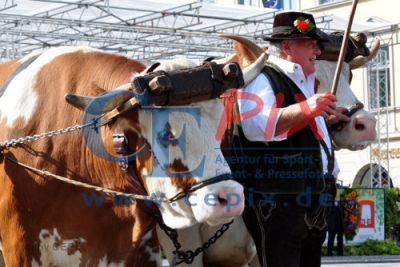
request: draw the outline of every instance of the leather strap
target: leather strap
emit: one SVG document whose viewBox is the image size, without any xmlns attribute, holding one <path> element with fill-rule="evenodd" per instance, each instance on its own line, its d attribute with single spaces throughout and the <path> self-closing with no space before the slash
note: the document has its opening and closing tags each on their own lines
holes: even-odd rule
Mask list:
<svg viewBox="0 0 400 267">
<path fill-rule="evenodd" d="M 116 152 L 120 157 L 119 165 L 121 169 L 125 174 L 128 178 L 130 182 L 135 184 L 134 189 L 136 194 L 147 195 L 147 193 L 144 187 L 140 182 L 137 176 L 135 176 L 133 160 L 129 161 L 127 156 L 131 153 L 126 136 L 121 127 L 117 126 L 114 131 L 113 138 L 113 147 Z"/>
<path fill-rule="evenodd" d="M 133 97 L 127 101 L 122 105 L 106 113 L 99 118 L 99 122 L 98 127 L 100 127 L 111 122 L 113 119 L 122 114 L 126 112 L 135 108 L 139 107 L 140 105 L 139 101 L 135 98 Z"/>
</svg>

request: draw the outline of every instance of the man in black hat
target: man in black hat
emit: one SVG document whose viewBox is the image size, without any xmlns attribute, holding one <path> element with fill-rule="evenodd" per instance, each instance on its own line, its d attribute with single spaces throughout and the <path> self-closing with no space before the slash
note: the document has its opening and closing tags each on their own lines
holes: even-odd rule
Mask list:
<svg viewBox="0 0 400 267">
<path fill-rule="evenodd" d="M 348 122 L 349 118 L 342 114 L 342 110 L 336 109 L 336 97 L 331 93 L 319 94 L 314 93 L 315 73 L 315 60 L 321 53 L 320 45 L 324 40 L 318 33 L 313 16 L 303 12 L 286 12 L 275 15 L 272 36 L 263 38 L 271 43 L 268 49 L 270 55 L 269 60 L 262 73 L 243 89 L 243 98 L 238 100 L 239 111 L 243 116 L 242 121 L 236 127 L 236 134 L 233 138 L 233 147 L 240 147 L 240 156 L 252 159 L 256 164 L 247 163 L 240 166 L 245 170 L 242 181 L 247 191 L 247 205 L 243 217 L 247 227 L 256 243 L 259 260 L 262 266 L 275 267 L 309 267 L 320 266 L 321 249 L 325 236 L 325 220 L 329 203 L 329 195 L 334 199 L 335 179 L 339 171 L 334 156 L 325 120 L 331 123 L 341 121 Z M 256 109 L 258 114 L 245 116 Z"/>
</svg>

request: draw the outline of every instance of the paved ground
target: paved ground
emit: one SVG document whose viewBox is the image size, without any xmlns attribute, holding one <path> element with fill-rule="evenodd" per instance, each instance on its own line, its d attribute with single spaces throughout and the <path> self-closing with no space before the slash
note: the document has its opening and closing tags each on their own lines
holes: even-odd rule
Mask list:
<svg viewBox="0 0 400 267">
<path fill-rule="evenodd" d="M 369 256 L 347 257 L 325 257 L 322 259 L 323 267 L 380 267 L 400 267 L 400 255 L 398 256 Z"/>
<path fill-rule="evenodd" d="M 323 257 L 322 262 L 322 267 L 400 267 L 400 255 L 398 256 L 370 256 L 348 257 Z M 163 263 L 163 267 L 169 267 L 168 263 L 165 260 Z"/>
<path fill-rule="evenodd" d="M 322 264 L 322 267 L 399 267 L 400 265 L 400 263 L 362 263 L 358 264 L 350 263 L 344 264 L 346 263 L 341 263 L 343 264 Z"/>
</svg>

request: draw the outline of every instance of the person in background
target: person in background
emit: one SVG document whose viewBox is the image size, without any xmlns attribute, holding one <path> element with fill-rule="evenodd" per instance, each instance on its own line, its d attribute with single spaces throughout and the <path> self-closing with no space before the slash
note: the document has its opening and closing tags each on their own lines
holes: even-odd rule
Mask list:
<svg viewBox="0 0 400 267">
<path fill-rule="evenodd" d="M 333 256 L 333 250 L 335 238 L 337 239 L 337 256 L 343 256 L 343 237 L 344 233 L 343 216 L 343 210 L 340 203 L 340 194 L 338 189 L 338 191 L 335 198 L 334 205 L 328 217 L 327 222 L 328 239 L 327 250 L 327 256 Z"/>
</svg>

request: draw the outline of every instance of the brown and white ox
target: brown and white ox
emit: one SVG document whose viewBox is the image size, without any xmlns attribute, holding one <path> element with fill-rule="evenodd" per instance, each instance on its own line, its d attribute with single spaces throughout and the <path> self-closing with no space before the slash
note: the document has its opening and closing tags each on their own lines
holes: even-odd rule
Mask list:
<svg viewBox="0 0 400 267">
<path fill-rule="evenodd" d="M 159 244 L 155 233 L 156 215 L 160 212 L 165 224 L 172 228 L 184 228 L 200 223 L 222 224 L 241 214 L 243 207 L 243 187 L 233 180 L 221 180 L 204 186 L 182 199 L 169 203 L 161 200 L 172 197 L 181 192 L 187 192 L 195 185 L 220 174 L 231 174 L 229 167 L 214 160 L 219 157 L 223 158 L 219 142 L 214 137 L 223 109 L 222 103 L 215 99 L 192 104 L 200 116 L 178 110 L 157 109 L 158 120 L 155 124 L 152 109 L 132 109 L 118 116 L 102 127 L 85 128 L 85 139 L 81 131 L 51 136 L 9 148 L 0 155 L 0 245 L 7 266 L 131 266 L 142 267 L 161 266 Z M 0 142 L 20 137 L 42 133 L 82 123 L 84 112 L 64 102 L 64 94 L 97 96 L 129 83 L 133 77 L 145 69 L 144 65 L 134 60 L 85 47 L 59 47 L 11 61 L 0 65 L 0 126 Z M 127 193 L 152 195 L 160 205 L 151 205 L 149 201 L 138 200 L 128 204 L 116 194 L 96 193 L 92 190 L 53 179 L 42 173 L 19 166 L 12 160 L 52 174 L 88 184 Z M 126 137 L 127 149 L 132 153 L 141 150 L 134 162 L 126 170 L 117 162 L 93 150 L 104 145 L 104 155 L 116 156 L 112 137 L 116 129 Z M 154 150 L 153 135 L 166 134 L 168 141 L 177 141 L 178 145 L 167 145 L 169 156 L 156 154 Z M 131 98 L 131 94 L 116 94 L 117 98 L 110 98 L 104 111 L 112 110 Z M 202 163 L 202 173 L 189 173 Z M 85 108 L 86 102 L 79 97 L 76 105 Z M 235 204 L 227 207 L 230 203 L 229 195 L 234 198 Z M 155 132 L 159 125 L 164 132 Z M 18 68 L 26 63 L 24 70 Z M 178 173 L 187 172 L 183 177 Z"/>
<path fill-rule="evenodd" d="M 238 267 L 249 266 L 254 267 L 261 266 L 257 258 L 255 246 L 251 237 L 248 233 L 243 221 L 241 218 L 236 218 L 228 231 L 209 249 L 204 253 L 203 257 L 197 257 L 191 265 L 182 264 L 178 266 L 199 267 L 208 266 L 229 267 L 233 266 Z M 340 131 L 331 131 L 332 139 L 336 149 L 345 149 L 356 150 L 363 149 L 371 143 L 376 137 L 376 120 L 372 114 L 362 108 L 358 108 L 350 117 L 350 122 L 343 127 Z M 337 107 L 345 107 L 349 109 L 362 103 L 357 98 L 350 88 L 351 70 L 362 66 L 373 58 L 379 48 L 379 40 L 376 40 L 372 46 L 369 56 L 359 56 L 348 62 L 344 62 L 340 77 L 336 96 L 338 100 Z M 195 237 L 202 238 L 194 243 L 204 242 L 221 226 L 210 226 L 205 224 L 191 226 L 190 228 L 178 230 L 180 241 L 183 247 L 195 249 L 193 245 Z M 322 60 L 316 60 L 316 78 L 319 83 L 317 91 L 319 93 L 329 92 L 332 84 L 337 63 L 332 61 Z M 249 52 L 245 56 L 247 61 L 251 62 L 263 52 L 258 46 L 241 37 L 223 34 L 225 37 L 230 38 L 242 43 L 246 43 L 246 47 L 250 47 L 253 51 L 241 50 Z M 173 243 L 160 231 L 158 231 L 161 244 L 166 252 L 168 258 L 172 260 Z"/>
</svg>

